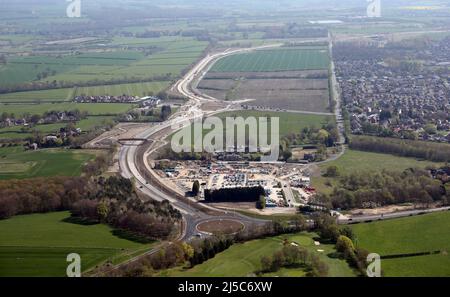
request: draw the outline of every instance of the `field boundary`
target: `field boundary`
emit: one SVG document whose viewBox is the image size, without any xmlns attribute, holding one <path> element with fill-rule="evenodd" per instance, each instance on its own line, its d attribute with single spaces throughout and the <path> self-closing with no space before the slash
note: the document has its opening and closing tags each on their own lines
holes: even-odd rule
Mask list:
<svg viewBox="0 0 450 297">
<path fill-rule="evenodd" d="M 433 255 L 440 254 L 443 252 L 439 250 L 435 250 L 437 251 L 421 252 L 413 253 L 397 254 L 387 255 L 381 256 L 381 259 L 388 259 L 405 258 L 414 257 L 418 256 Z"/>
</svg>

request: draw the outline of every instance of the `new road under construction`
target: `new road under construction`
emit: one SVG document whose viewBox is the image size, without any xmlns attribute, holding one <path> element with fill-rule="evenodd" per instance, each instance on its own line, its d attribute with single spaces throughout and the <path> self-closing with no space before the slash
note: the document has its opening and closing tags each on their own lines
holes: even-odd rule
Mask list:
<svg viewBox="0 0 450 297">
<path fill-rule="evenodd" d="M 253 225 L 264 225 L 270 220 L 261 219 L 257 216 L 247 216 L 235 211 L 234 209 L 202 202 L 192 197 L 188 197 L 153 168 L 151 156 L 169 143 L 165 139 L 176 131 L 189 126 L 193 121 L 225 112 L 242 110 L 242 101 L 234 101 L 226 102 L 202 93 L 197 89 L 197 85 L 218 60 L 228 56 L 260 50 L 280 47 L 281 43 L 265 46 L 224 51 L 208 55 L 196 64 L 185 76 L 172 86 L 171 90 L 177 92 L 189 100 L 166 121 L 149 127 L 140 132 L 132 139 L 125 139 L 119 153 L 119 165 L 122 176 L 133 179 L 138 189 L 149 198 L 160 201 L 167 200 L 183 214 L 183 227 L 179 240 L 188 241 L 196 237 L 206 236 L 205 228 L 199 230 L 198 226 L 206 222 L 210 222 L 217 225 L 221 222 L 231 221 L 241 223 L 245 228 L 249 228 Z M 338 144 L 340 151 L 324 162 L 335 160 L 345 152 L 343 132 L 343 124 L 340 106 L 340 93 L 332 65 L 332 75 L 331 79 L 332 99 L 336 102 L 334 112 L 338 126 L 340 140 Z M 337 211 L 332 211 L 340 224 L 347 224 L 416 215 L 425 212 L 422 210 L 406 211 L 387 215 L 370 215 L 350 217 L 343 215 Z M 284 206 L 293 207 L 290 203 L 296 200 L 304 203 L 305 195 L 300 194 L 294 195 L 291 190 L 292 180 L 292 172 L 300 172 L 309 166 L 299 165 L 291 172 L 287 172 L 284 176 L 288 182 L 280 181 L 286 202 Z M 221 107 L 214 110 L 204 110 L 203 106 L 214 104 Z M 315 191 L 307 184 L 309 190 Z M 328 50 L 332 51 L 331 44 Z M 447 210 L 447 208 L 437 210 Z"/>
<path fill-rule="evenodd" d="M 245 216 L 238 213 L 219 209 L 183 196 L 163 184 L 150 165 L 147 157 L 152 153 L 160 148 L 164 143 L 163 139 L 174 132 L 171 128 L 177 125 L 180 129 L 190 124 L 193 120 L 231 110 L 234 108 L 230 105 L 221 110 L 206 112 L 201 109 L 202 104 L 214 101 L 214 98 L 204 96 L 192 90 L 191 83 L 200 78 L 214 62 L 223 57 L 243 52 L 280 46 L 276 45 L 227 51 L 207 56 L 189 71 L 174 87 L 180 93 L 190 100 L 165 122 L 151 127 L 137 135 L 135 139 L 144 139 L 151 140 L 140 146 L 122 146 L 119 155 L 120 173 L 125 177 L 134 179 L 139 190 L 147 196 L 158 201 L 167 200 L 182 213 L 184 224 L 180 240 L 187 240 L 203 235 L 196 227 L 203 222 L 226 220 L 239 221 L 247 227 L 256 224 L 266 224 L 268 221 Z"/>
</svg>

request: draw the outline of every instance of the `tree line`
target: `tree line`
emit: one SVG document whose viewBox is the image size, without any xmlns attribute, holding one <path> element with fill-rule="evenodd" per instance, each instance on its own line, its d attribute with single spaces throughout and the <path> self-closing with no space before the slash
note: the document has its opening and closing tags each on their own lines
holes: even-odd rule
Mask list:
<svg viewBox="0 0 450 297">
<path fill-rule="evenodd" d="M 436 162 L 450 162 L 450 145 L 448 144 L 409 140 L 405 139 L 383 138 L 364 136 L 353 136 L 348 146 L 352 149 L 372 152 L 385 153 L 403 157 L 410 157 L 433 161 Z"/>
<path fill-rule="evenodd" d="M 285 240 L 282 249 L 275 252 L 270 256 L 265 256 L 261 257 L 261 269 L 255 272 L 258 276 L 264 273 L 277 272 L 279 269 L 284 267 L 289 268 L 302 268 L 306 270 L 309 277 L 324 277 L 328 275 L 329 266 L 318 257 L 319 256 L 309 252 L 306 248 L 301 247 L 297 245 L 292 245 L 289 241 Z"/>
<path fill-rule="evenodd" d="M 312 27 L 308 27 L 306 28 L 302 25 L 294 23 L 289 23 L 282 27 L 269 27 L 264 30 L 265 31 L 264 38 L 270 39 L 283 38 L 313 38 L 328 37 L 328 31 L 326 28 Z"/>
<path fill-rule="evenodd" d="M 291 146 L 310 144 L 316 145 L 318 149 L 315 154 L 310 161 L 320 161 L 326 159 L 327 155 L 326 147 L 333 147 L 339 140 L 339 133 L 336 124 L 330 121 L 324 124 L 319 128 L 312 126 L 307 126 L 302 129 L 299 133 L 293 133 L 286 136 L 281 139 L 280 144 L 280 155 L 283 160 L 287 161 L 292 157 Z"/>
<path fill-rule="evenodd" d="M 181 218 L 181 214 L 167 202 L 160 202 L 152 200 L 142 201 L 138 195 L 131 181 L 122 177 L 113 176 L 108 178 L 64 177 L 42 178 L 23 180 L 16 180 L 0 181 L 0 219 L 5 219 L 19 214 L 42 213 L 57 211 L 70 210 L 73 217 L 86 221 L 97 223 L 105 223 L 117 228 L 130 231 L 146 238 L 155 239 L 166 238 L 173 233 Z"/>
<path fill-rule="evenodd" d="M 350 209 L 357 208 L 371 208 L 394 204 L 407 203 L 413 203 L 424 207 L 428 207 L 432 204 L 437 203 L 444 205 L 448 204 L 450 200 L 450 186 L 447 180 L 443 179 L 434 178 L 428 170 L 411 168 L 401 172 L 384 170 L 380 172 L 354 172 L 336 177 L 337 183 L 330 194 L 317 194 L 313 199 L 314 202 L 318 203 L 330 208 Z M 336 174 L 333 170 L 327 171 L 326 174 Z"/>
<path fill-rule="evenodd" d="M 95 196 L 79 200 L 72 204 L 70 209 L 73 216 L 90 222 L 101 223 L 105 223 L 114 227 L 132 232 L 148 239 L 163 239 L 167 238 L 176 231 L 176 227 L 181 219 L 181 213 L 172 207 L 168 201 L 160 202 L 153 200 L 142 201 L 138 196 L 131 181 L 120 177 L 113 177 L 107 179 L 101 178 L 98 181 L 99 186 Z"/>
<path fill-rule="evenodd" d="M 358 272 L 360 276 L 366 276 L 366 272 L 368 251 L 359 247 L 355 247 L 354 242 L 356 238 L 351 228 L 347 226 L 342 228 L 338 226 L 335 218 L 326 213 L 317 213 L 313 216 L 315 225 L 314 228 L 319 235 L 321 242 L 335 244 L 336 253 L 332 256 L 346 260 L 350 267 L 354 268 Z"/>
<path fill-rule="evenodd" d="M 149 77 L 144 78 L 138 77 L 116 78 L 111 79 L 107 80 L 101 80 L 97 78 L 92 80 L 81 82 L 59 81 L 55 80 L 51 81 L 36 81 L 13 85 L 4 85 L 0 86 L 0 94 L 7 93 L 19 92 L 32 91 L 42 90 L 57 89 L 65 88 L 82 87 L 86 87 L 108 85 L 124 84 L 131 83 L 138 83 L 158 81 L 169 81 L 175 78 L 169 73 L 166 74 L 156 75 Z"/>
<path fill-rule="evenodd" d="M 229 235 L 213 236 L 203 239 L 196 239 L 188 243 L 175 243 L 165 247 L 158 252 L 144 257 L 132 263 L 123 266 L 116 270 L 111 271 L 106 267 L 101 268 L 100 274 L 106 276 L 123 276 L 128 277 L 157 276 L 163 270 L 179 266 L 186 268 L 192 268 L 214 257 L 219 253 L 229 248 L 234 244 L 256 239 L 260 239 L 287 233 L 293 233 L 311 229 L 303 216 L 297 215 L 289 222 L 268 222 L 267 224 L 250 226 L 234 235 Z"/>
</svg>

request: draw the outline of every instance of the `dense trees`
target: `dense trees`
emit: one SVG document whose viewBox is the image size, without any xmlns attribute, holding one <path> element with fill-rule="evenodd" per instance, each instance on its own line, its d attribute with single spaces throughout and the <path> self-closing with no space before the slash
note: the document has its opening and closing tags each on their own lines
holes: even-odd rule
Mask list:
<svg viewBox="0 0 450 297">
<path fill-rule="evenodd" d="M 339 170 L 337 166 L 331 166 L 327 167 L 324 174 L 323 175 L 323 176 L 328 177 L 335 177 L 339 176 Z"/>
<path fill-rule="evenodd" d="M 335 218 L 334 218 L 329 215 L 325 213 L 319 213 L 315 215 L 314 220 L 315 224 L 315 228 L 323 241 L 335 243 L 340 235 L 341 235 L 341 233 L 337 225 Z"/>
<path fill-rule="evenodd" d="M 324 37 L 328 36 L 328 30 L 324 28 L 318 28 L 310 27 L 306 28 L 298 24 L 294 23 L 289 23 L 282 27 L 268 27 L 265 31 L 264 39 L 265 38 L 311 38 Z"/>
<path fill-rule="evenodd" d="M 175 243 L 165 247 L 156 253 L 145 257 L 128 265 L 123 266 L 118 270 L 106 272 L 109 275 L 133 277 L 140 276 L 151 276 L 157 271 L 174 267 L 180 265 L 186 265 L 191 267 L 200 264 L 209 259 L 214 257 L 218 253 L 222 252 L 232 245 L 233 241 L 232 237 L 210 237 L 203 240 L 195 240 L 189 243 Z"/>
<path fill-rule="evenodd" d="M 71 208 L 72 210 L 72 214 L 76 216 L 87 218 L 95 218 L 95 219 L 99 218 L 99 213 L 98 208 L 99 202 L 95 200 L 83 199 L 74 203 Z"/>
<path fill-rule="evenodd" d="M 336 250 L 338 253 L 339 257 L 344 259 L 348 262 L 350 266 L 358 270 L 361 275 L 365 275 L 366 271 L 368 251 L 360 248 L 356 248 L 352 240 L 348 237 L 344 235 L 340 235 L 336 243 Z"/>
<path fill-rule="evenodd" d="M 113 176 L 106 179 L 101 177 L 96 180 L 96 184 L 89 184 L 91 194 L 89 198 L 80 200 L 71 207 L 72 215 L 93 221 L 104 222 L 116 227 L 138 233 L 143 236 L 151 238 L 166 238 L 173 232 L 176 225 L 181 218 L 181 214 L 167 202 L 160 202 L 149 200 L 144 202 L 138 197 L 133 183 L 129 179 Z"/>
<path fill-rule="evenodd" d="M 348 251 L 354 251 L 355 249 L 355 248 L 351 239 L 346 236 L 342 235 L 340 235 L 337 240 L 336 245 L 336 250 L 339 252 L 344 253 Z"/>
<path fill-rule="evenodd" d="M 159 154 L 158 158 L 160 159 L 179 160 L 200 160 L 204 161 L 207 160 L 211 160 L 213 156 L 211 153 L 204 152 L 200 153 L 192 152 L 182 152 L 178 153 L 173 151 L 170 147 L 166 147 L 166 148 L 162 150 Z"/>
<path fill-rule="evenodd" d="M 339 139 L 339 134 L 335 123 L 330 121 L 320 127 L 308 126 L 303 128 L 299 133 L 287 135 L 284 139 L 287 140 L 290 145 L 315 144 L 318 145 L 323 145 L 327 147 L 333 146 Z"/>
<path fill-rule="evenodd" d="M 213 237 L 211 238 L 207 238 L 202 241 L 193 242 L 192 244 L 194 251 L 193 256 L 189 260 L 190 264 L 192 267 L 198 264 L 200 264 L 209 259 L 214 257 L 216 254 L 221 252 L 229 248 L 234 242 L 231 237 Z"/>
<path fill-rule="evenodd" d="M 438 202 L 446 204 L 450 195 L 445 186 L 446 181 L 434 178 L 429 171 L 420 169 L 409 169 L 402 172 L 390 171 L 384 171 L 375 173 L 365 172 L 366 173 L 355 172 L 340 176 L 337 180 L 338 184 L 334 188 L 331 194 L 327 195 L 323 194 L 320 195 L 321 204 L 325 205 L 329 205 L 334 208 L 346 209 L 359 208 L 370 208 L 393 204 L 405 203 L 408 202 L 428 207 L 431 203 Z"/>
<path fill-rule="evenodd" d="M 307 276 L 318 276 L 322 277 L 328 274 L 328 268 L 327 264 L 321 261 L 320 258 L 315 255 L 310 253 L 304 248 L 298 246 L 292 245 L 288 242 L 286 242 L 281 250 L 277 251 L 271 256 L 263 256 L 261 259 L 261 270 L 256 272 L 257 274 L 269 272 L 274 272 L 278 271 L 281 267 L 302 267 L 308 271 Z"/>
<path fill-rule="evenodd" d="M 328 214 L 322 213 L 315 215 L 314 219 L 316 231 L 320 236 L 322 242 L 332 243 L 336 244 L 336 256 L 346 260 L 350 266 L 358 270 L 361 275 L 365 275 L 366 262 L 368 253 L 366 250 L 356 247 L 353 241 L 355 237 L 351 228 L 347 227 L 339 227 L 337 224 L 336 219 Z"/>
<path fill-rule="evenodd" d="M 165 269 L 181 265 L 192 267 L 202 263 L 213 257 L 217 254 L 227 249 L 235 243 L 240 242 L 263 238 L 269 236 L 274 236 L 287 233 L 304 231 L 310 229 L 303 216 L 297 215 L 292 221 L 284 223 L 276 222 L 269 222 L 265 225 L 261 225 L 249 226 L 234 236 L 213 236 L 203 239 L 194 240 L 188 243 L 175 243 L 168 246 L 156 253 L 122 267 L 118 270 L 108 271 L 107 275 L 126 276 L 151 276 L 159 270 Z M 310 266 L 309 272 L 310 276 L 321 275 L 327 270 L 327 266 L 322 264 L 316 255 L 310 255 L 308 259 Z M 286 254 L 288 262 L 282 261 L 277 262 L 283 264 L 296 262 L 299 256 L 289 250 Z"/>
<path fill-rule="evenodd" d="M 169 116 L 170 116 L 172 112 L 171 107 L 170 105 L 163 105 L 161 109 L 161 111 L 160 116 L 162 121 L 163 121 L 167 120 Z M 167 98 L 167 95 L 166 96 Z"/>
<path fill-rule="evenodd" d="M 264 196 L 260 196 L 259 200 L 257 201 L 256 205 L 258 209 L 265 209 L 266 207 L 266 197 Z"/>
<path fill-rule="evenodd" d="M 200 184 L 198 180 L 195 180 L 192 187 L 192 193 L 195 197 L 196 196 L 199 194 L 200 188 Z"/>
<path fill-rule="evenodd" d="M 450 161 L 450 145 L 448 144 L 418 141 L 403 139 L 385 138 L 381 138 L 366 136 L 355 136 L 351 138 L 350 148 L 363 151 L 386 153 L 404 157 L 410 157 L 424 159 L 437 162 L 446 162 Z"/>
<path fill-rule="evenodd" d="M 320 161 L 327 158 L 327 147 L 333 147 L 339 139 L 339 134 L 336 125 L 330 121 L 318 128 L 313 126 L 309 126 L 305 127 L 298 133 L 289 134 L 281 139 L 280 144 L 280 154 L 283 160 L 289 160 L 292 156 L 290 149 L 291 146 L 302 145 L 308 144 L 317 146 L 317 150 L 315 154 L 310 161 Z"/>
<path fill-rule="evenodd" d="M 144 202 L 137 195 L 133 184 L 130 180 L 114 176 L 106 179 L 102 177 L 96 179 L 83 177 L 67 178 L 63 177 L 47 178 L 39 178 L 27 180 L 9 180 L 0 182 L 0 220 L 19 214 L 65 210 L 71 210 L 73 216 L 93 222 L 103 222 L 118 228 L 128 230 L 150 238 L 166 238 L 173 232 L 181 218 L 181 214 L 167 202 L 159 202 L 151 200 Z"/>
<path fill-rule="evenodd" d="M 23 214 L 41 212 L 46 212 L 67 209 L 77 201 L 88 195 L 88 191 L 85 178 L 73 178 L 55 177 L 53 178 L 38 178 L 26 180 L 14 180 L 0 181 L 0 219 L 4 219 L 19 214 Z"/>
</svg>

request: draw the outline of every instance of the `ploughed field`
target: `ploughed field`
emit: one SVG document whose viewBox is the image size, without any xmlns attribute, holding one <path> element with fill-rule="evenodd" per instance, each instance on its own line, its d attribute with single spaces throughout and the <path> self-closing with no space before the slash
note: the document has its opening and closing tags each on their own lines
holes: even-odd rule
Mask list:
<svg viewBox="0 0 450 297">
<path fill-rule="evenodd" d="M 216 62 L 198 85 L 200 91 L 215 98 L 228 101 L 237 100 L 246 100 L 245 105 L 262 109 L 302 111 L 323 112 L 329 112 L 329 93 L 328 70 L 329 60 L 326 48 L 307 49 L 303 48 L 284 48 L 272 50 L 261 50 L 243 54 L 238 54 L 226 57 Z"/>
</svg>

